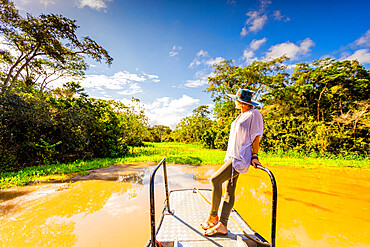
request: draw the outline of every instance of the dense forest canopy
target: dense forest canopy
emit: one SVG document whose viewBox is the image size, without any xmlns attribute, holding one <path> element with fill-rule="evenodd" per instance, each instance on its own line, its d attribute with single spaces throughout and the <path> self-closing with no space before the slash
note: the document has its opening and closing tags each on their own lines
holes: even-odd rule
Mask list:
<svg viewBox="0 0 370 247">
<path fill-rule="evenodd" d="M 265 130 L 261 145 L 266 150 L 296 150 L 306 152 L 317 152 L 323 155 L 354 154 L 368 155 L 369 151 L 369 137 L 370 117 L 369 112 L 370 76 L 369 71 L 356 61 L 338 61 L 332 58 L 316 60 L 310 63 L 297 63 L 292 70 L 283 64 L 289 59 L 284 56 L 279 58 L 265 61 L 256 61 L 249 65 L 244 67 L 235 66 L 231 60 L 224 61 L 215 66 L 215 76 L 210 77 L 206 92 L 210 93 L 215 105 L 213 122 L 207 114 L 198 115 L 195 111 L 192 116 L 182 120 L 175 131 L 177 140 L 192 142 L 201 142 L 210 147 L 214 148 L 226 149 L 229 129 L 231 123 L 239 113 L 235 109 L 234 102 L 225 95 L 229 93 L 234 94 L 238 88 L 248 88 L 256 92 L 256 98 L 264 105 L 260 110 L 264 117 Z M 196 133 L 201 132 L 201 126 L 206 126 L 203 130 L 203 136 Z"/>
<path fill-rule="evenodd" d="M 104 61 L 108 66 L 114 61 L 107 51 L 88 36 L 80 38 L 75 35 L 79 27 L 74 20 L 55 14 L 43 14 L 37 17 L 28 14 L 23 18 L 10 0 L 0 0 L 0 34 L 5 39 L 8 49 L 0 50 L 0 170 L 15 170 L 27 166 L 98 157 L 121 157 L 129 153 L 129 146 L 137 146 L 144 145 L 144 141 L 172 141 L 201 143 L 210 148 L 226 149 L 230 125 L 238 114 L 232 101 L 225 94 L 233 94 L 240 88 L 248 88 L 256 92 L 255 99 L 264 104 L 260 110 L 264 118 L 264 135 L 261 145 L 265 151 L 294 150 L 307 153 L 314 152 L 323 155 L 345 155 L 354 154 L 365 156 L 369 154 L 369 142 L 370 116 L 369 112 L 370 76 L 369 71 L 356 61 L 340 61 L 330 58 L 287 66 L 287 57 L 257 61 L 243 67 L 235 66 L 232 60 L 226 60 L 214 66 L 214 76 L 208 78 L 208 85 L 205 92 L 211 95 L 214 105 L 214 110 L 202 105 L 193 110 L 192 115 L 182 119 L 174 131 L 164 125 L 150 126 L 138 99 L 133 99 L 131 107 L 119 102 L 90 98 L 78 82 L 71 79 L 61 87 L 52 89 L 48 85 L 59 78 L 83 77 L 88 66 L 85 60 L 88 56 L 98 62 Z"/>
</svg>

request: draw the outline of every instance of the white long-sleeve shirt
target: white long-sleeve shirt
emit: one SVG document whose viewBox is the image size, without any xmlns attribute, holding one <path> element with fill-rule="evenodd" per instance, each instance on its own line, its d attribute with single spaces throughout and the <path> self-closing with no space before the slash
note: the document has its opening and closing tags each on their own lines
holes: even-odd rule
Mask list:
<svg viewBox="0 0 370 247">
<path fill-rule="evenodd" d="M 232 122 L 231 127 L 228 143 L 228 146 L 225 158 L 225 162 L 231 158 L 233 166 L 236 171 L 240 173 L 246 173 L 248 170 L 251 162 L 252 150 L 251 146 L 253 142 L 258 135 L 261 140 L 263 133 L 263 119 L 261 113 L 256 109 L 252 109 L 242 114 Z"/>
</svg>

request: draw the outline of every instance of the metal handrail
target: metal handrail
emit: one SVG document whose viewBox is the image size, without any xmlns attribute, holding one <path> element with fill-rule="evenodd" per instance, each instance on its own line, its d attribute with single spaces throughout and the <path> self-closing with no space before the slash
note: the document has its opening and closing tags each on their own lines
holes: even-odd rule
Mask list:
<svg viewBox="0 0 370 247">
<path fill-rule="evenodd" d="M 272 198 L 272 214 L 271 233 L 271 246 L 274 247 L 275 247 L 276 228 L 276 224 L 277 206 L 277 187 L 275 178 L 271 171 L 265 167 L 261 166 L 262 165 L 257 165 L 256 168 L 260 169 L 266 172 L 267 172 L 270 177 L 271 180 L 273 193 Z"/>
<path fill-rule="evenodd" d="M 166 162 L 164 157 L 158 164 L 152 173 L 150 179 L 150 199 L 151 229 L 151 239 L 150 246 L 154 247 L 157 246 L 156 243 L 155 219 L 155 211 L 154 190 L 154 181 L 155 175 L 160 166 L 163 165 L 164 179 L 165 184 L 166 202 L 167 209 L 170 214 L 170 207 L 169 201 L 168 184 L 167 179 Z"/>
</svg>

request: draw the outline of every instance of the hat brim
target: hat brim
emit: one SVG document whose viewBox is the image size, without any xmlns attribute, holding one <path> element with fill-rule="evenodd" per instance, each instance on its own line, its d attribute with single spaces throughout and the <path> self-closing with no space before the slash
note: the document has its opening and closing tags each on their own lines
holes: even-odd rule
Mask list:
<svg viewBox="0 0 370 247">
<path fill-rule="evenodd" d="M 227 96 L 235 100 L 237 100 L 245 104 L 247 104 L 255 106 L 260 106 L 261 104 L 259 102 L 251 100 L 251 102 L 247 102 L 240 99 L 239 98 L 238 100 L 236 95 L 228 94 L 226 94 Z"/>
</svg>

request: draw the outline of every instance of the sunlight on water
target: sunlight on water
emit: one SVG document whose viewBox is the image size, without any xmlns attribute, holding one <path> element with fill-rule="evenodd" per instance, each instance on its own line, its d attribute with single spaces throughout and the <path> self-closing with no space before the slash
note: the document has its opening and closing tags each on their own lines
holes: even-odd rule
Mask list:
<svg viewBox="0 0 370 247">
<path fill-rule="evenodd" d="M 370 171 L 363 169 L 301 169 L 281 167 L 271 167 L 278 184 L 277 246 L 370 246 L 369 232 L 370 228 L 370 196 L 369 192 L 370 186 Z M 270 230 L 268 226 L 271 220 L 271 191 L 268 176 L 261 171 L 257 171 L 253 169 L 251 173 L 240 177 L 238 183 L 236 208 L 255 230 L 262 234 L 265 238 L 270 239 Z"/>
<path fill-rule="evenodd" d="M 148 190 L 149 176 L 154 167 L 143 164 L 116 166 L 93 173 L 73 184 L 46 184 L 0 191 L 0 246 L 143 246 L 150 236 L 149 219 L 149 194 Z M 363 169 L 302 169 L 283 167 L 270 167 L 276 178 L 278 186 L 278 205 L 277 246 L 370 246 L 369 232 L 370 226 L 370 171 Z M 243 174 L 238 180 L 236 209 L 253 228 L 268 240 L 270 239 L 271 203 L 271 185 L 267 174 L 262 171 L 251 169 L 247 174 Z M 210 188 L 209 177 L 219 168 L 212 166 L 173 166 L 168 166 L 169 185 L 170 189 L 192 188 Z M 164 193 L 162 168 L 157 172 L 156 185 L 156 218 L 158 219 L 163 207 Z"/>
</svg>

